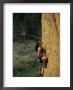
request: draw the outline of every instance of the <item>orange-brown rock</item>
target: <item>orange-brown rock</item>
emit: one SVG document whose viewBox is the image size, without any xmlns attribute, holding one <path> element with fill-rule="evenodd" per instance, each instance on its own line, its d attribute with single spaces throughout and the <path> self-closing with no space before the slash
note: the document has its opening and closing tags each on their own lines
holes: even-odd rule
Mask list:
<svg viewBox="0 0 73 90">
<path fill-rule="evenodd" d="M 48 63 L 47 69 L 44 69 L 44 76 L 47 77 L 47 76 L 52 77 L 59 77 L 60 75 L 60 14 L 58 13 L 44 13 L 43 12 L 41 21 L 42 27 L 42 39 L 43 47 L 45 47 L 46 48 L 48 60 L 49 60 Z"/>
</svg>

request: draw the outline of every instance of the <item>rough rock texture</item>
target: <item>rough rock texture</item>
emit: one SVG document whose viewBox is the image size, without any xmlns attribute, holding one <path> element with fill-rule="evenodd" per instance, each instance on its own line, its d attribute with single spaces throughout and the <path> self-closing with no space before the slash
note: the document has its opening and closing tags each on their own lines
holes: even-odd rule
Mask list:
<svg viewBox="0 0 73 90">
<path fill-rule="evenodd" d="M 43 12 L 41 21 L 42 25 L 42 39 L 43 47 L 45 47 L 47 52 L 48 60 L 49 60 L 48 63 L 47 69 L 44 70 L 44 76 L 47 77 L 47 76 L 52 77 L 59 77 L 60 75 L 60 14 L 58 13 L 44 13 Z"/>
</svg>

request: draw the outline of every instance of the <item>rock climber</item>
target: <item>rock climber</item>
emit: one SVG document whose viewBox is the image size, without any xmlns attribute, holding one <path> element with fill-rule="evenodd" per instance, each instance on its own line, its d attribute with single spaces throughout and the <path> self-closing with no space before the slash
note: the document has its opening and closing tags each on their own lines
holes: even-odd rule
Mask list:
<svg viewBox="0 0 73 90">
<path fill-rule="evenodd" d="M 38 40 L 36 43 L 35 49 L 38 55 L 38 59 L 39 67 L 40 75 L 43 75 L 41 73 L 42 67 L 45 68 L 47 68 L 48 59 L 46 53 L 46 49 L 42 47 L 42 43 L 41 40 Z M 43 72 L 44 74 L 44 71 Z"/>
<path fill-rule="evenodd" d="M 39 70 L 40 72 L 39 72 L 41 76 L 41 73 L 43 63 L 42 58 L 43 54 L 42 49 L 42 44 L 41 40 L 38 40 L 36 43 L 35 49 L 37 53 L 38 57 Z"/>
</svg>

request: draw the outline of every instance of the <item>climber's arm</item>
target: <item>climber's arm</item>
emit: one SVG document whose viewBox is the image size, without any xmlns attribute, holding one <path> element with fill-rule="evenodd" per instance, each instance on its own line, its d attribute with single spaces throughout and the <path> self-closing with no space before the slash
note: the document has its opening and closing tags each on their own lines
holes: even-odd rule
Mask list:
<svg viewBox="0 0 73 90">
<path fill-rule="evenodd" d="M 38 51 L 38 55 L 41 55 L 41 48 L 39 46 Z"/>
</svg>

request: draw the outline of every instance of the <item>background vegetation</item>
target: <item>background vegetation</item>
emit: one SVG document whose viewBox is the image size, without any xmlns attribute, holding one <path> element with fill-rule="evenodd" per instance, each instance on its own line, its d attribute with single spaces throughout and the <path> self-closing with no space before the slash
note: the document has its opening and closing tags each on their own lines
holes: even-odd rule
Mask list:
<svg viewBox="0 0 73 90">
<path fill-rule="evenodd" d="M 14 41 L 22 41 L 23 43 L 23 40 L 30 39 L 35 40 L 35 39 L 40 37 L 41 35 L 41 14 L 39 13 L 14 13 L 13 16 L 13 32 L 14 38 L 13 36 Z"/>
<path fill-rule="evenodd" d="M 41 14 L 39 13 L 14 13 L 13 16 L 13 76 L 16 77 L 28 77 L 26 76 L 30 77 L 34 76 L 34 77 L 36 76 L 37 77 L 39 73 L 38 70 L 37 55 L 35 51 L 35 43 L 38 38 L 41 38 Z"/>
</svg>

